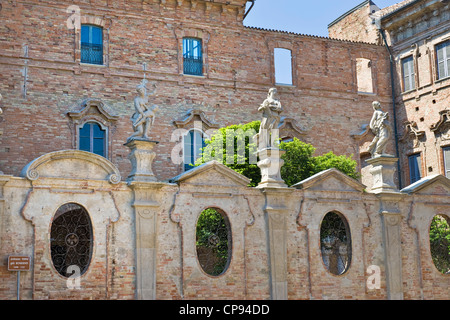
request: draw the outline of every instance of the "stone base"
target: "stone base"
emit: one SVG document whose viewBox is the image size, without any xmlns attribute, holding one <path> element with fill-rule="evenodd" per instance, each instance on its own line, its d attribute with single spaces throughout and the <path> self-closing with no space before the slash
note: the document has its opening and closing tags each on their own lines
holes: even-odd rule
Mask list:
<svg viewBox="0 0 450 320">
<path fill-rule="evenodd" d="M 373 193 L 387 193 L 398 192 L 397 186 L 395 184 L 394 180 L 394 176 L 397 166 L 398 158 L 391 155 L 381 155 L 367 160 L 365 161 L 373 167 L 369 171 L 373 177 L 373 185 L 370 191 Z"/>
<path fill-rule="evenodd" d="M 132 170 L 130 174 L 127 179 L 127 182 L 153 182 L 158 181 L 154 174 L 152 170 L 152 163 L 156 155 L 156 154 L 152 149 L 160 142 L 137 138 L 133 138 L 128 140 L 125 146 L 127 146 L 131 151 L 128 157 L 131 162 L 132 166 Z"/>
<path fill-rule="evenodd" d="M 258 151 L 257 154 L 260 159 L 257 164 L 261 170 L 261 174 L 262 178 L 260 183 L 258 184 L 257 188 L 286 188 L 287 186 L 281 176 L 280 170 L 284 163 L 281 157 L 286 151 L 275 148 L 267 148 Z"/>
</svg>

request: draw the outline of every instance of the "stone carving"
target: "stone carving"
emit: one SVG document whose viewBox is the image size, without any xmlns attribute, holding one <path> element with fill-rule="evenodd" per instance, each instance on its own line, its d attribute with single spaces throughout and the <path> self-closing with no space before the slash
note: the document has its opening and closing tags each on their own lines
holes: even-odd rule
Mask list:
<svg viewBox="0 0 450 320">
<path fill-rule="evenodd" d="M 274 130 L 278 130 L 279 125 L 280 121 L 280 115 L 283 110 L 281 103 L 279 99 L 277 99 L 277 88 L 271 88 L 265 101 L 261 105 L 258 109 L 259 112 L 262 112 L 263 119 L 262 119 L 258 136 L 259 138 L 259 150 L 265 148 L 269 148 L 274 147 L 274 145 L 276 138 L 270 136 L 274 133 Z"/>
<path fill-rule="evenodd" d="M 281 177 L 280 170 L 284 163 L 284 160 L 280 157 L 286 152 L 278 148 L 279 140 L 278 142 L 279 134 L 280 115 L 283 110 L 280 100 L 277 97 L 277 88 L 271 88 L 268 93 L 267 97 L 257 110 L 262 113 L 263 117 L 258 134 L 254 138 L 258 146 L 257 156 L 259 157 L 258 166 L 261 170 L 261 181 L 258 187 L 261 188 L 273 187 L 278 188 L 283 187 L 287 187 L 282 178 Z"/>
<path fill-rule="evenodd" d="M 131 118 L 132 123 L 134 132 L 128 139 L 128 141 L 133 140 L 137 138 L 140 139 L 149 140 L 149 134 L 153 125 L 154 125 L 156 113 L 159 109 L 158 105 L 149 106 L 149 103 L 147 94 L 147 90 L 145 86 L 145 82 L 142 82 L 136 89 L 139 95 L 134 99 L 134 105 L 136 111 Z"/>
<path fill-rule="evenodd" d="M 374 111 L 372 118 L 370 122 L 369 126 L 375 136 L 369 147 L 369 151 L 373 158 L 385 154 L 387 143 L 391 135 L 391 129 L 389 123 L 389 116 L 388 112 L 384 112 L 381 110 L 381 106 L 378 101 L 374 101 L 372 104 Z"/>
</svg>

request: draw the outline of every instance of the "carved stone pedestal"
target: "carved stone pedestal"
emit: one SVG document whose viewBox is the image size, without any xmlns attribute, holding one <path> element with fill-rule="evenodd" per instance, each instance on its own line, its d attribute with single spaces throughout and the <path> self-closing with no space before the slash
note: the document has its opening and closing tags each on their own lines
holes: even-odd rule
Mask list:
<svg viewBox="0 0 450 320">
<path fill-rule="evenodd" d="M 377 157 L 366 160 L 367 163 L 373 166 L 369 171 L 373 176 L 373 185 L 371 189 L 372 193 L 398 192 L 397 186 L 395 185 L 394 178 L 394 174 L 396 169 L 398 158 L 388 155 L 383 155 Z"/>
<path fill-rule="evenodd" d="M 147 140 L 145 139 L 135 138 L 130 140 L 125 144 L 131 151 L 128 157 L 131 162 L 132 166 L 132 171 L 128 177 L 127 182 L 137 181 L 142 182 L 153 182 L 157 181 L 157 180 L 152 170 L 152 163 L 156 155 L 153 149 L 159 142 Z"/>
<path fill-rule="evenodd" d="M 260 159 L 257 164 L 261 171 L 261 181 L 257 187 L 258 188 L 286 188 L 287 186 L 281 176 L 280 170 L 285 161 L 280 158 L 286 152 L 277 148 L 267 148 L 258 151 L 257 154 Z"/>
</svg>

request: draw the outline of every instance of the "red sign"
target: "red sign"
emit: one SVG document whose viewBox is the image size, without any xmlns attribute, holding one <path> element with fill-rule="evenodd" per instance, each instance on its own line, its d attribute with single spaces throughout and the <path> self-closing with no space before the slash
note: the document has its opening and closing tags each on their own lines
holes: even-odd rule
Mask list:
<svg viewBox="0 0 450 320">
<path fill-rule="evenodd" d="M 8 259 L 8 271 L 29 271 L 30 269 L 30 257 L 26 256 L 9 256 Z"/>
</svg>

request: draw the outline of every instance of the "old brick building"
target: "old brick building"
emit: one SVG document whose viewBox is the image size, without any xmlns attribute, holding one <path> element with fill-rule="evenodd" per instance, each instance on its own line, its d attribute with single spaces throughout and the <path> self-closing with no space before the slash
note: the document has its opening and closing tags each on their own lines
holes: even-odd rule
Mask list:
<svg viewBox="0 0 450 320">
<path fill-rule="evenodd" d="M 15 299 L 15 274 L 7 269 L 7 257 L 14 254 L 31 256 L 32 269 L 22 275 L 22 299 L 270 299 L 442 299 L 448 297 L 449 277 L 434 268 L 429 247 L 429 224 L 433 217 L 446 214 L 450 184 L 443 175 L 448 98 L 446 71 L 431 62 L 430 83 L 426 82 L 426 60 L 444 50 L 448 32 L 448 4 L 444 1 L 405 1 L 395 8 L 379 9 L 368 0 L 330 25 L 330 39 L 243 26 L 247 0 L 68 1 L 6 0 L 0 4 L 0 91 L 2 95 L 0 127 L 0 299 Z M 248 188 L 248 179 L 215 162 L 188 171 L 205 134 L 212 129 L 259 119 L 258 107 L 271 87 L 277 87 L 284 110 L 279 132 L 284 139 L 297 137 L 316 146 L 318 155 L 331 150 L 338 154 L 353 155 L 363 173 L 359 182 L 331 169 L 289 188 Z M 388 153 L 400 155 L 400 187 L 387 192 L 373 181 L 367 148 L 374 135 L 366 128 L 373 112 L 372 101 L 379 100 L 384 110 L 393 115 L 398 131 L 388 146 Z M 199 215 L 207 208 L 217 208 L 227 219 L 230 252 L 223 273 L 216 277 L 204 271 L 197 255 L 195 230 Z M 136 171 L 136 145 L 125 144 L 133 131 L 131 121 L 138 84 L 146 84 L 150 104 L 160 106 L 149 138 L 159 142 L 154 148 L 153 158 L 144 160 L 155 174 L 155 181 L 140 180 Z M 329 213 L 336 213 L 345 224 L 346 242 L 338 250 L 349 251 L 351 259 L 334 265 L 340 272 L 330 272 L 331 257 L 319 244 L 321 220 Z M 81 242 L 87 240 L 73 265 L 83 265 L 78 282 L 72 282 L 60 258 Z M 409 176 L 408 158 L 422 151 L 424 171 L 431 176 L 407 188 Z M 412 52 L 416 67 L 414 87 L 403 93 L 405 76 L 398 76 L 413 42 L 418 44 Z M 291 74 L 280 84 L 277 78 L 276 52 L 281 48 L 287 53 Z M 412 32 L 399 27 L 416 22 L 418 7 L 433 21 Z M 380 282 L 372 289 L 365 285 L 371 265 L 379 269 Z M 383 40 L 383 33 L 395 59 L 394 65 Z M 82 234 L 69 230 L 73 225 L 82 227 Z"/>
<path fill-rule="evenodd" d="M 389 53 L 392 57 L 393 103 L 395 109 L 398 149 L 400 159 L 401 183 L 403 187 L 428 175 L 441 174 L 449 177 L 450 159 L 448 134 L 446 125 L 450 103 L 450 65 L 448 61 L 450 54 L 450 6 L 448 1 L 417 1 L 407 0 L 387 8 L 380 9 L 371 1 L 366 1 L 328 25 L 330 37 L 358 41 L 364 40 L 373 43 L 389 46 Z"/>
</svg>

